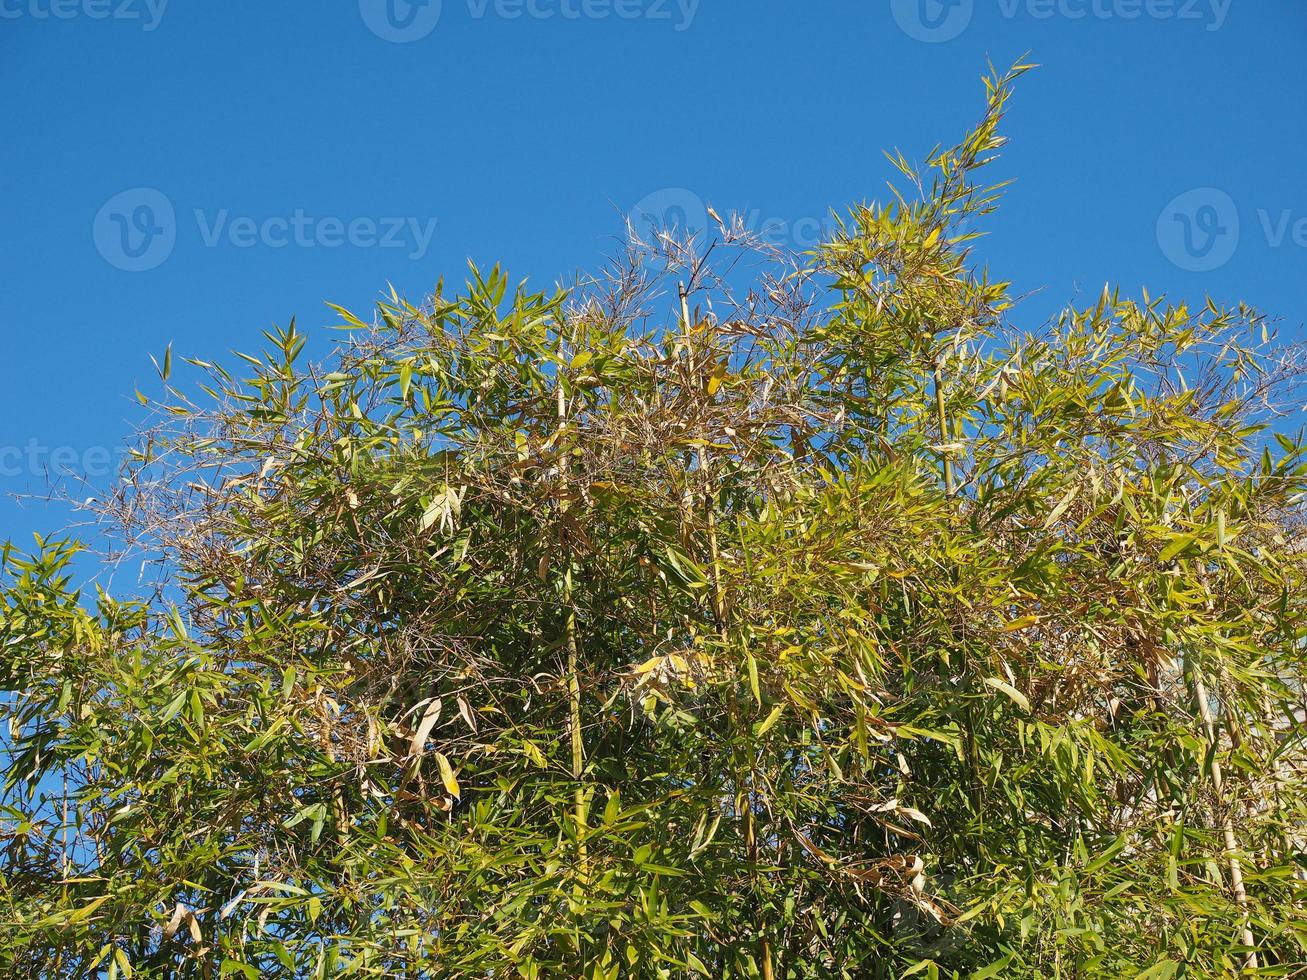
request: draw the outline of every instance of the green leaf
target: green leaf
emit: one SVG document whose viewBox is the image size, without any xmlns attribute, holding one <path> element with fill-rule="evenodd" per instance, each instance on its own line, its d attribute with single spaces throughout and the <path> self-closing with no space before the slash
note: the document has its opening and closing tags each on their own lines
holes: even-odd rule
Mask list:
<svg viewBox="0 0 1307 980">
<path fill-rule="evenodd" d="M 746 660 L 750 690 L 760 708 L 762 704 L 757 664 L 752 652 L 746 651 Z"/>
<path fill-rule="evenodd" d="M 535 766 L 540 769 L 546 769 L 548 765 L 546 758 L 541 750 L 535 743 L 528 740 L 522 742 L 522 751 Z"/>
<path fill-rule="evenodd" d="M 1164 960 L 1135 975 L 1134 980 L 1170 980 L 1178 973 L 1179 965 L 1176 961 Z"/>
<path fill-rule="evenodd" d="M 996 977 L 1002 975 L 1012 962 L 1015 957 L 1010 954 L 999 960 L 994 962 L 978 970 L 971 974 L 971 980 L 987 980 L 987 978 Z"/>
<path fill-rule="evenodd" d="M 1194 545 L 1198 539 L 1192 534 L 1186 534 L 1177 537 L 1160 552 L 1158 560 L 1163 563 L 1171 561 Z"/>
</svg>

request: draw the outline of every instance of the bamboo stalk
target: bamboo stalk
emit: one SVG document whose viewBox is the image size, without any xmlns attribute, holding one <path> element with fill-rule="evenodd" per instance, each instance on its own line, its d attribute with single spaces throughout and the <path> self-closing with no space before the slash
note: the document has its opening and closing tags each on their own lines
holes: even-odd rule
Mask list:
<svg viewBox="0 0 1307 980">
<path fill-rule="evenodd" d="M 586 794 L 581 782 L 584 771 L 584 752 L 582 732 L 581 694 L 579 676 L 579 648 L 573 592 L 573 582 L 570 556 L 564 556 L 566 560 L 563 581 L 564 632 L 567 655 L 567 683 L 569 702 L 569 723 L 571 747 L 571 774 L 576 783 L 573 800 L 573 814 L 577 839 L 578 866 L 582 883 L 586 880 L 587 857 L 585 834 L 587 822 Z M 566 423 L 567 403 L 561 380 L 557 392 L 557 412 L 560 428 Z M 565 451 L 560 457 L 559 466 L 561 489 L 565 495 L 568 485 L 567 455 Z"/>
<path fill-rule="evenodd" d="M 725 620 L 724 597 L 721 586 L 720 555 L 715 508 L 715 494 L 711 483 L 710 462 L 704 446 L 699 445 L 696 453 L 703 484 L 705 518 L 707 527 L 713 590 L 713 613 L 717 630 L 724 638 Z M 679 291 L 683 329 L 687 350 L 689 350 L 691 323 L 688 304 L 688 293 L 684 284 L 680 284 Z"/>
<path fill-rule="evenodd" d="M 337 761 L 333 740 L 333 725 L 324 693 L 319 689 L 316 693 L 316 706 L 319 714 L 320 730 L 320 743 L 328 762 L 334 766 Z M 332 792 L 332 802 L 336 825 L 337 842 L 342 851 L 348 846 L 348 817 L 341 785 L 338 780 L 333 779 Z"/>
<path fill-rule="evenodd" d="M 1244 970 L 1257 970 L 1258 959 L 1255 949 L 1255 938 L 1251 929 L 1248 897 L 1244 881 L 1232 816 L 1227 809 L 1220 818 L 1222 836 L 1227 856 L 1231 891 L 1241 911 L 1240 937 L 1243 944 L 1249 950 L 1244 959 Z M 1196 708 L 1211 750 L 1208 772 L 1218 808 L 1225 809 L 1224 778 L 1217 751 L 1218 733 L 1206 686 L 1200 670 L 1190 657 L 1190 674 Z"/>
<path fill-rule="evenodd" d="M 968 701 L 964 707 L 964 718 L 967 760 L 975 789 L 975 797 L 981 804 L 975 811 L 984 825 L 984 786 L 979 776 L 979 750 L 976 737 L 976 722 L 972 703 Z M 949 422 L 945 404 L 942 362 L 942 355 L 936 355 L 933 364 L 934 399 L 941 444 L 947 444 L 950 439 Z M 940 452 L 946 496 L 951 499 L 956 495 L 956 483 L 954 469 L 946 449 Z M 970 672 L 967 667 L 965 657 L 961 655 L 956 666 L 965 672 L 967 688 L 971 688 Z M 954 586 L 958 585 L 958 573 L 955 567 L 951 573 Z"/>
<path fill-rule="evenodd" d="M 942 443 L 947 443 L 949 439 L 948 424 L 944 397 L 941 359 L 937 357 L 933 366 L 934 393 L 937 418 Z M 955 480 L 952 463 L 946 450 L 940 452 L 946 493 L 951 498 L 955 493 Z"/>
<path fill-rule="evenodd" d="M 703 499 L 710 555 L 713 595 L 712 610 L 717 631 L 724 645 L 726 640 L 726 610 L 721 581 L 720 554 L 716 517 L 716 497 L 711 478 L 710 459 L 704 446 L 700 445 L 697 449 L 697 459 L 703 482 Z M 750 771 L 750 791 L 745 801 L 746 843 L 752 875 L 756 875 L 758 852 L 752 794 L 754 774 Z M 763 980 L 774 980 L 773 953 L 769 938 L 763 931 L 760 921 L 759 952 Z M 684 338 L 687 351 L 690 351 L 691 323 L 688 301 L 688 292 L 684 284 L 680 284 L 679 293 Z M 734 697 L 732 703 L 734 713 Z"/>
<path fill-rule="evenodd" d="M 1259 960 L 1255 950 L 1255 938 L 1251 929 L 1249 904 L 1233 822 L 1233 817 L 1226 800 L 1224 774 L 1219 760 L 1218 745 L 1219 736 L 1217 719 L 1214 714 L 1201 667 L 1193 652 L 1187 652 L 1184 661 L 1192 686 L 1196 711 L 1209 746 L 1208 776 L 1211 782 L 1217 808 L 1224 811 L 1220 818 L 1220 829 L 1228 863 L 1231 892 L 1241 912 L 1240 940 L 1249 951 L 1244 958 L 1244 970 L 1258 969 Z M 1207 594 L 1207 610 L 1213 612 L 1213 601 L 1204 571 L 1200 568 L 1198 578 Z"/>
</svg>

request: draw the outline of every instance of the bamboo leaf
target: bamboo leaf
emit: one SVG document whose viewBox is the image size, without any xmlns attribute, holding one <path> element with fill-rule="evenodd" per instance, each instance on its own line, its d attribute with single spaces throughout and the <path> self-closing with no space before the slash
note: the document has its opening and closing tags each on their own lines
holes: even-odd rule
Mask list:
<svg viewBox="0 0 1307 980">
<path fill-rule="evenodd" d="M 450 796 L 457 798 L 461 796 L 460 788 L 448 759 L 443 753 L 437 751 L 435 755 L 443 786 Z"/>
<path fill-rule="evenodd" d="M 782 716 L 784 709 L 784 705 L 777 705 L 768 715 L 765 719 L 755 725 L 754 732 L 755 736 L 762 737 L 774 727 Z"/>
<path fill-rule="evenodd" d="M 436 698 L 429 701 L 410 741 L 409 755 L 415 758 L 419 758 L 424 754 L 426 743 L 431 732 L 440 719 L 443 704 L 442 699 Z"/>
<path fill-rule="evenodd" d="M 1027 697 L 1014 687 L 1002 679 L 993 677 L 983 679 L 986 685 L 1002 693 L 1015 703 L 1024 711 L 1028 713 L 1031 711 L 1031 705 Z"/>
</svg>

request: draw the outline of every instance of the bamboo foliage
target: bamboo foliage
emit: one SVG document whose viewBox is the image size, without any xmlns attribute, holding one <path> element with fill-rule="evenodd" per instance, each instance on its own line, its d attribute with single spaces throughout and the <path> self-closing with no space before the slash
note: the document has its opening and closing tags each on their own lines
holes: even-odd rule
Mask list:
<svg viewBox="0 0 1307 980">
<path fill-rule="evenodd" d="M 765 978 L 1298 976 L 1307 967 L 1303 512 L 1307 451 L 1285 428 L 1303 362 L 1253 309 L 1125 297 L 1115 289 L 1042 325 L 1026 325 L 1005 284 L 974 265 L 972 227 L 997 206 L 1001 188 L 981 183 L 1019 67 L 987 79 L 987 109 L 976 129 L 918 169 L 896 156 L 909 190 L 851 210 L 833 239 L 810 257 L 777 255 L 723 221 L 719 238 L 685 240 L 664 229 L 572 289 L 547 295 L 474 268 L 465 287 L 415 305 L 392 293 L 369 321 L 337 309 L 348 336 L 325 365 L 306 364 L 298 328 L 275 329 L 240 370 L 193 360 L 196 384 L 164 378 L 167 394 L 101 519 L 159 572 L 155 588 L 136 595 L 79 589 L 71 539 L 4 548 L 0 584 L 0 665 L 7 736 L 0 820 L 0 974 L 18 977 L 282 977 Z"/>
</svg>

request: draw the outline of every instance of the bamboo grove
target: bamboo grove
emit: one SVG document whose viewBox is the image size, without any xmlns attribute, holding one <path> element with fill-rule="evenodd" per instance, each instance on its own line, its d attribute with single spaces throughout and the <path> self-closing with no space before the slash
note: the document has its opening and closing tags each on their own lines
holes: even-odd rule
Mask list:
<svg viewBox="0 0 1307 980">
<path fill-rule="evenodd" d="M 1008 286 L 976 265 L 972 239 L 1002 190 L 983 181 L 1018 68 L 986 79 L 987 108 L 975 129 L 917 169 L 896 156 L 907 191 L 851 210 L 816 254 L 792 258 L 753 240 L 734 218 L 694 237 L 642 228 L 611 266 L 559 293 L 534 293 L 495 268 L 415 305 L 394 293 L 364 320 L 338 309 L 346 337 L 326 364 L 308 364 L 296 326 L 267 332 L 268 349 L 231 364 L 162 361 L 163 389 L 118 486 L 94 504 L 98 536 L 150 574 L 126 593 L 93 587 L 71 536 L 4 547 L 0 597 L 4 785 L 0 805 L 0 975 L 18 977 L 880 978 L 1301 976 L 1307 968 L 1307 761 L 1304 757 L 1304 448 L 1290 427 L 1304 361 L 1255 310 L 1102 291 L 1044 324 L 1028 325 Z"/>
</svg>

